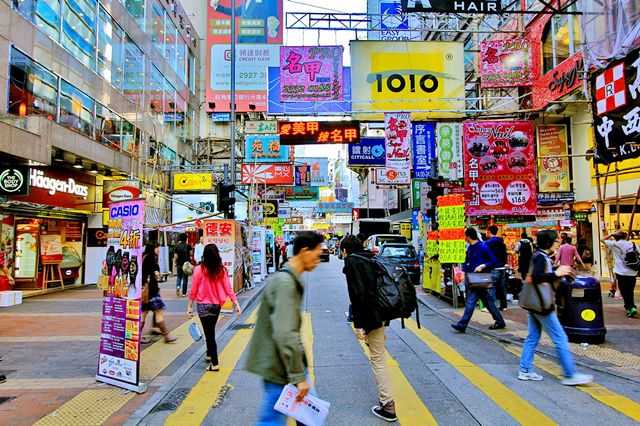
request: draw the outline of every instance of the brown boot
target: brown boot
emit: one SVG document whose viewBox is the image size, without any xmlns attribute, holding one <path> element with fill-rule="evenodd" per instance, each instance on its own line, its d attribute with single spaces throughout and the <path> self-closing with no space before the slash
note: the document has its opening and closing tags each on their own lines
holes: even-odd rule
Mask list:
<svg viewBox="0 0 640 426">
<path fill-rule="evenodd" d="M 166 326 L 165 321 L 161 321 L 156 323 L 157 327 L 161 330 L 162 334 L 164 337 L 165 343 L 172 343 L 176 341 L 178 339 L 175 337 L 171 336 Z"/>
</svg>

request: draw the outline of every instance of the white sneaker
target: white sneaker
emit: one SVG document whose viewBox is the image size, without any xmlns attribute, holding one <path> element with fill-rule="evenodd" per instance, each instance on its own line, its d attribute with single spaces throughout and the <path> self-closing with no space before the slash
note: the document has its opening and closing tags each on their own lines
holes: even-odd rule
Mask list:
<svg viewBox="0 0 640 426">
<path fill-rule="evenodd" d="M 519 371 L 518 375 L 518 379 L 520 380 L 527 381 L 541 381 L 543 380 L 543 376 L 535 372 L 527 372 Z"/>
<path fill-rule="evenodd" d="M 574 373 L 573 377 L 565 378 L 561 381 L 561 385 L 571 386 L 584 385 L 593 382 L 593 376 L 591 375 L 580 373 Z"/>
</svg>

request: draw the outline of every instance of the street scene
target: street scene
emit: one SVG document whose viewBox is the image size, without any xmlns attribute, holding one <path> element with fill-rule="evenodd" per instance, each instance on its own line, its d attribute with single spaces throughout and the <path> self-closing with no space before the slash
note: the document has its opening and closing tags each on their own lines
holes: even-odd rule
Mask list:
<svg viewBox="0 0 640 426">
<path fill-rule="evenodd" d="M 350 425 L 583 424 L 597 421 L 617 425 L 640 424 L 640 204 L 640 4 L 633 0 L 352 0 L 68 0 L 0 1 L 0 79 L 5 89 L 0 91 L 0 425 Z"/>
</svg>

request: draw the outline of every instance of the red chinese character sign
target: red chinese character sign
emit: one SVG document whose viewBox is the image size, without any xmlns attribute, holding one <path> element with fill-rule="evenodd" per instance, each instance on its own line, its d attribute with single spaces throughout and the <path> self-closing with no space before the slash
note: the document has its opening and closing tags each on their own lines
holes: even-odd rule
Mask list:
<svg viewBox="0 0 640 426">
<path fill-rule="evenodd" d="M 464 171 L 465 185 L 469 190 L 467 212 L 468 216 L 489 215 L 536 215 L 536 163 L 534 159 L 534 127 L 531 121 L 486 121 L 484 122 L 464 122 Z"/>
<path fill-rule="evenodd" d="M 533 77 L 533 70 L 531 58 L 531 50 L 530 43 L 524 36 L 507 40 L 488 40 L 480 43 L 480 64 L 481 88 L 494 88 L 532 85 Z"/>
<path fill-rule="evenodd" d="M 410 179 L 411 160 L 412 125 L 410 119 L 410 113 L 395 113 L 385 113 L 384 117 L 385 129 L 385 138 L 386 156 L 384 172 L 376 175 L 379 183 L 388 182 L 394 184 L 408 184 L 407 175 Z"/>
<path fill-rule="evenodd" d="M 203 221 L 203 230 L 204 244 L 215 244 L 218 248 L 222 262 L 226 269 L 232 285 L 237 285 L 236 269 L 240 264 L 241 250 L 238 225 L 235 221 L 229 220 L 207 220 Z"/>
<path fill-rule="evenodd" d="M 241 183 L 250 185 L 255 184 L 288 185 L 293 185 L 294 181 L 294 167 L 290 164 L 264 164 L 260 165 L 252 164 L 242 164 L 241 173 Z"/>
<path fill-rule="evenodd" d="M 280 52 L 280 98 L 281 102 L 300 101 L 343 101 L 343 73 L 342 68 L 343 46 L 335 46 L 297 47 L 287 46 L 282 46 Z"/>
<path fill-rule="evenodd" d="M 322 121 L 308 121 L 292 122 L 278 121 L 278 129 L 281 145 L 324 144 L 344 144 L 359 143 L 360 139 L 360 122 L 356 121 L 334 121 L 330 122 Z"/>
<path fill-rule="evenodd" d="M 593 98 L 595 116 L 594 121 L 595 131 L 596 163 L 607 164 L 627 159 L 640 157 L 640 50 L 634 50 L 625 59 L 612 65 L 592 78 Z"/>
</svg>

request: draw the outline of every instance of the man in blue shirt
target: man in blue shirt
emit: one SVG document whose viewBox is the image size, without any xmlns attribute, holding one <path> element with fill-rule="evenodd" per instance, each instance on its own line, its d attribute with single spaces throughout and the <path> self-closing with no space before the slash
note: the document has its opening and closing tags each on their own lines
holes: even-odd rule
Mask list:
<svg viewBox="0 0 640 426">
<path fill-rule="evenodd" d="M 491 330 L 502 329 L 506 326 L 505 322 L 500 312 L 495 305 L 495 288 L 479 288 L 470 286 L 467 278 L 465 278 L 466 290 L 466 297 L 465 310 L 463 315 L 459 322 L 450 326 L 463 334 L 474 312 L 478 298 L 487 307 L 495 322 L 490 328 Z M 497 262 L 495 257 L 484 243 L 480 241 L 477 231 L 470 227 L 465 230 L 465 238 L 468 244 L 465 262 L 463 266 L 463 270 L 465 274 L 475 272 L 489 272 L 496 266 Z"/>
<path fill-rule="evenodd" d="M 503 310 L 507 308 L 506 288 L 505 287 L 506 271 L 505 266 L 507 262 L 507 249 L 503 239 L 498 236 L 498 227 L 495 225 L 491 225 L 488 229 L 488 239 L 485 243 L 496 259 L 497 261 L 495 267 L 491 270 L 493 278 L 496 296 L 500 305 L 500 310 Z"/>
</svg>

